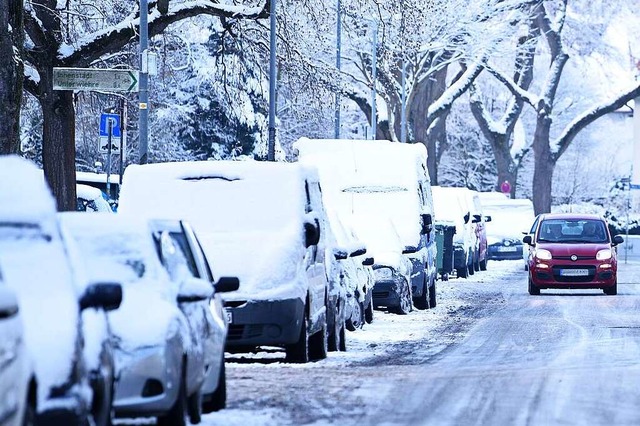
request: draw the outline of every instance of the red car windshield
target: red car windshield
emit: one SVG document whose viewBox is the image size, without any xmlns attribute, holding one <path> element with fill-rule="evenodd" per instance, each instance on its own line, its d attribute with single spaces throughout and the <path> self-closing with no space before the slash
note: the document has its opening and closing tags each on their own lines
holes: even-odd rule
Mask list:
<svg viewBox="0 0 640 426">
<path fill-rule="evenodd" d="M 542 221 L 539 227 L 537 242 L 562 243 L 605 243 L 609 242 L 609 236 L 604 222 L 596 219 L 548 219 Z"/>
</svg>

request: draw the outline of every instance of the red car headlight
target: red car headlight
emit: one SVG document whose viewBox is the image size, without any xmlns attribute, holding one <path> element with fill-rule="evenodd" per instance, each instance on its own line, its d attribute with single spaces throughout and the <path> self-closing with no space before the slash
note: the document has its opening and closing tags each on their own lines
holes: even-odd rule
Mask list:
<svg viewBox="0 0 640 426">
<path fill-rule="evenodd" d="M 610 249 L 604 249 L 597 252 L 596 257 L 597 260 L 608 260 L 612 258 L 612 250 Z"/>
<path fill-rule="evenodd" d="M 552 259 L 552 255 L 550 251 L 545 249 L 537 249 L 535 252 L 535 256 L 537 259 L 544 260 L 550 260 Z"/>
</svg>

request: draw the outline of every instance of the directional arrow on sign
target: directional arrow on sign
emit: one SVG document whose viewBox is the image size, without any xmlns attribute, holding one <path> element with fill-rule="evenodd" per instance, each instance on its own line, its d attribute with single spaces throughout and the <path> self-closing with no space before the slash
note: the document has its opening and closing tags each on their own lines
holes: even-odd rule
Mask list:
<svg viewBox="0 0 640 426">
<path fill-rule="evenodd" d="M 138 88 L 139 74 L 137 70 L 117 69 L 72 68 L 53 67 L 53 90 L 96 90 L 126 92 L 137 92 Z"/>
</svg>

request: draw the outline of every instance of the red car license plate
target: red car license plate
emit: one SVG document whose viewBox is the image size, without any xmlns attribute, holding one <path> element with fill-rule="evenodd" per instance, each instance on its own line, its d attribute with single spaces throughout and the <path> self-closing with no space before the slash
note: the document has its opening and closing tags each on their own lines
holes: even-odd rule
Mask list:
<svg viewBox="0 0 640 426">
<path fill-rule="evenodd" d="M 577 277 L 588 276 L 589 274 L 589 270 L 587 269 L 563 269 L 559 272 L 561 276 L 570 277 Z"/>
</svg>

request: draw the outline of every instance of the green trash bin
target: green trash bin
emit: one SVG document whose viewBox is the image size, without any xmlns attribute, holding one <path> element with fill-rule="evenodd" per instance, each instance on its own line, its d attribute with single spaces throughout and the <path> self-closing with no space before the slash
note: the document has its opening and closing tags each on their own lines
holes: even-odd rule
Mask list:
<svg viewBox="0 0 640 426">
<path fill-rule="evenodd" d="M 451 273 L 453 272 L 454 266 L 453 239 L 455 232 L 455 225 L 450 222 L 439 222 L 437 221 L 435 225 L 437 250 L 438 250 L 437 257 L 437 264 L 438 272 L 442 280 L 446 281 Z"/>
</svg>

